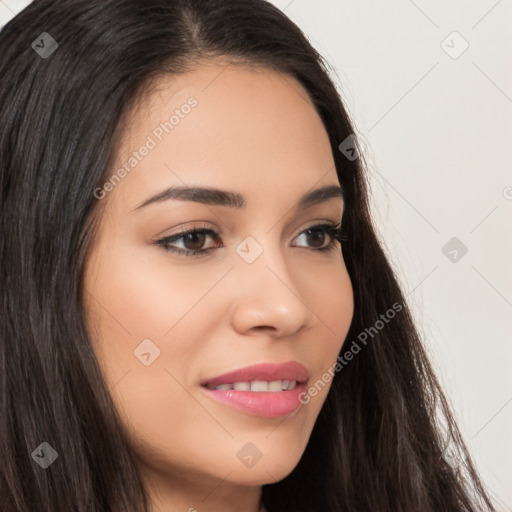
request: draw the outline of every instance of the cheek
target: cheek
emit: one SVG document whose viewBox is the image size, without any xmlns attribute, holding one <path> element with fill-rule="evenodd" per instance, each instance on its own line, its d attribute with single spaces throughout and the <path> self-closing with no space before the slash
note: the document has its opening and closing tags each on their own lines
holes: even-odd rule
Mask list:
<svg viewBox="0 0 512 512">
<path fill-rule="evenodd" d="M 321 359 L 324 363 L 336 357 L 344 342 L 353 317 L 354 309 L 353 288 L 346 268 L 342 259 L 340 265 L 327 268 L 322 272 L 317 271 L 315 280 L 306 276 L 303 286 L 308 291 L 305 295 L 307 304 L 317 319 L 317 330 L 323 334 L 318 339 L 317 353 L 321 355 Z"/>
<path fill-rule="evenodd" d="M 157 354 L 162 334 L 172 327 L 174 311 L 179 310 L 177 297 L 170 282 L 163 280 L 160 274 L 157 279 L 156 272 L 141 260 L 127 256 L 129 251 L 118 249 L 112 244 L 105 244 L 99 248 L 85 269 L 85 301 L 86 317 L 94 350 L 112 387 L 128 372 L 143 365 L 136 357 L 139 345 L 144 348 L 139 357 L 151 347 L 151 342 L 143 340 L 152 340 L 157 348 L 150 351 L 153 359 Z"/>
<path fill-rule="evenodd" d="M 187 435 L 187 429 L 183 426 L 190 425 L 200 417 L 200 412 L 188 394 L 171 376 L 166 370 L 167 366 L 161 359 L 157 359 L 151 366 L 145 367 L 141 365 L 135 366 L 116 384 L 113 393 L 114 400 L 123 420 L 129 431 L 132 442 L 140 447 L 141 451 L 150 450 L 165 452 L 165 458 L 171 459 L 175 456 L 179 456 L 183 441 Z M 177 376 L 180 381 L 182 376 Z M 179 443 L 174 442 L 179 439 Z"/>
<path fill-rule="evenodd" d="M 208 331 L 222 315 L 216 302 L 205 296 L 222 274 L 222 268 L 215 274 L 198 265 L 187 269 L 161 261 L 150 260 L 135 251 L 118 250 L 111 244 L 102 248 L 86 270 L 86 309 L 93 347 L 110 387 L 121 401 L 121 405 L 140 421 L 156 425 L 153 420 L 170 408 L 180 410 L 187 397 L 177 382 L 187 383 L 187 369 L 193 369 L 197 358 L 208 339 Z M 196 323 L 199 316 L 202 320 L 201 324 Z"/>
<path fill-rule="evenodd" d="M 195 422 L 205 422 L 205 412 L 183 387 L 187 380 L 186 370 L 191 368 L 199 350 L 189 332 L 192 315 L 187 316 L 212 284 L 199 285 L 202 270 L 194 270 L 195 279 L 191 281 L 191 275 L 168 265 L 162 266 L 146 263 L 143 258 L 129 258 L 109 245 L 85 271 L 87 319 L 95 352 L 118 410 L 129 429 L 132 441 L 142 453 L 149 447 L 157 459 L 161 456 L 162 460 L 183 457 L 183 446 L 194 446 L 194 438 L 189 426 Z M 204 307 L 200 313 L 204 319 Z M 178 444 L 173 439 L 181 439 Z M 196 336 L 201 340 L 205 336 Z"/>
<path fill-rule="evenodd" d="M 335 341 L 334 346 L 336 353 L 340 350 L 345 339 L 353 317 L 354 309 L 353 289 L 348 272 L 344 264 L 337 268 L 335 272 L 330 275 L 326 283 L 325 288 L 326 292 L 321 299 L 323 302 L 325 314 L 325 318 L 322 318 L 328 329 L 335 337 Z"/>
<path fill-rule="evenodd" d="M 111 342 L 121 338 L 132 343 L 148 338 L 161 339 L 190 312 L 201 299 L 211 286 L 212 276 L 208 274 L 205 267 L 198 266 L 193 269 L 170 264 L 163 258 L 148 258 L 137 250 L 118 249 L 109 245 L 101 251 L 101 265 L 92 264 L 89 276 L 85 281 L 89 283 L 87 290 L 91 296 L 96 319 L 100 324 L 100 329 L 103 334 L 108 333 Z"/>
<path fill-rule="evenodd" d="M 354 309 L 353 290 L 349 275 L 344 264 L 318 276 L 314 283 L 308 280 L 309 292 L 309 300 L 308 305 L 318 319 L 315 336 L 312 336 L 308 343 L 301 348 L 305 351 L 300 355 L 308 362 L 312 370 L 304 403 L 306 407 L 310 407 L 314 413 L 312 417 L 316 418 L 326 398 L 336 374 L 335 365 L 346 338 L 353 317 Z"/>
</svg>

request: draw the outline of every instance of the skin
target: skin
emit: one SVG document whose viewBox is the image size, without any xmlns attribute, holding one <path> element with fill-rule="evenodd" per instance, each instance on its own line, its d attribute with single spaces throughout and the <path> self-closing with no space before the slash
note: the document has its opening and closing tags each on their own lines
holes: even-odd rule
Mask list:
<svg viewBox="0 0 512 512">
<path fill-rule="evenodd" d="M 347 334 L 353 314 L 353 291 L 338 240 L 333 251 L 320 252 L 315 249 L 330 242 L 328 233 L 319 241 L 304 234 L 305 229 L 323 222 L 338 223 L 342 218 L 343 202 L 339 197 L 297 212 L 292 208 L 303 194 L 324 185 L 339 185 L 327 133 L 304 89 L 292 77 L 265 70 L 212 62 L 197 64 L 186 74 L 160 77 L 145 94 L 125 122 L 125 129 L 111 168 L 116 171 L 142 145 L 157 126 L 194 95 L 198 103 L 103 199 L 99 228 L 85 266 L 85 315 L 94 349 L 138 459 L 156 511 L 258 512 L 262 485 L 279 481 L 289 474 L 301 458 L 331 383 L 288 417 L 261 418 L 215 402 L 203 392 L 200 381 L 256 363 L 298 361 L 308 368 L 311 383 L 315 383 L 335 362 Z M 146 199 L 172 185 L 203 185 L 244 194 L 248 205 L 242 209 L 169 199 L 136 209 Z M 179 240 L 173 244 L 181 249 L 214 248 L 205 256 L 184 256 L 167 251 L 152 242 L 182 229 L 205 226 L 217 232 L 220 242 L 208 235 L 203 242 Z M 236 253 L 235 248 L 250 235 L 264 250 L 250 265 Z M 150 339 L 161 353 L 148 367 L 133 354 L 144 339 Z M 236 454 L 249 441 L 263 454 L 256 464 L 247 468 Z"/>
</svg>

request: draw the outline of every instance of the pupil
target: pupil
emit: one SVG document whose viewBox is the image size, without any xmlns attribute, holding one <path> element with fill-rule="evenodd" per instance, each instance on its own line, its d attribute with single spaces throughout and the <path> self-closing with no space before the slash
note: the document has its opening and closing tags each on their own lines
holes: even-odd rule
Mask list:
<svg viewBox="0 0 512 512">
<path fill-rule="evenodd" d="M 320 240 L 321 243 L 318 245 L 321 246 L 323 245 L 323 238 L 325 234 L 325 233 L 320 230 L 308 230 L 308 234 L 310 235 L 316 233 L 317 235 L 317 242 L 318 241 L 319 238 Z M 320 238 L 319 237 L 318 239 L 318 235 L 320 235 Z"/>
<path fill-rule="evenodd" d="M 186 235 L 185 245 L 187 245 L 186 241 L 187 242 L 192 242 L 193 247 L 186 247 L 191 250 L 195 250 L 200 249 L 204 242 L 204 240 L 200 237 L 202 237 L 206 236 L 202 233 L 188 233 L 190 234 Z M 199 237 L 199 242 L 201 243 L 196 243 L 198 242 L 197 237 Z"/>
</svg>

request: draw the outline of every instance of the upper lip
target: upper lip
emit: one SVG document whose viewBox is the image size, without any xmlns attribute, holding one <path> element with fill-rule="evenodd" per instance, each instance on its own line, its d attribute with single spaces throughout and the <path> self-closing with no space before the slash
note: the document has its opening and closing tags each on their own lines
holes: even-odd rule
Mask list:
<svg viewBox="0 0 512 512">
<path fill-rule="evenodd" d="M 298 362 L 293 361 L 285 363 L 265 363 L 253 365 L 223 374 L 201 382 L 202 386 L 210 385 L 211 386 L 217 386 L 223 384 L 233 384 L 237 382 L 248 382 L 256 380 L 266 381 L 289 380 L 294 380 L 298 383 L 303 383 L 307 381 L 309 376 L 307 368 Z"/>
</svg>

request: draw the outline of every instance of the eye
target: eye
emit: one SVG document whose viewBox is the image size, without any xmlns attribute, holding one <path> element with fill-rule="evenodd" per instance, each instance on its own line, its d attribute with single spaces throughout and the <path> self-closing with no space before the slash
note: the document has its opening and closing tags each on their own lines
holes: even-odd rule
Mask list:
<svg viewBox="0 0 512 512">
<path fill-rule="evenodd" d="M 199 228 L 194 227 L 193 229 L 180 232 L 158 240 L 153 243 L 166 251 L 175 253 L 184 256 L 203 256 L 215 249 L 223 246 L 218 233 L 211 229 L 205 227 Z M 346 240 L 342 233 L 341 222 L 337 225 L 329 223 L 312 226 L 301 232 L 295 239 L 311 240 L 312 245 L 311 250 L 317 252 L 333 250 L 336 246 L 336 241 Z M 209 237 L 216 241 L 212 247 L 202 248 Z M 299 244 L 298 247 L 308 247 Z M 180 241 L 181 247 L 176 243 Z M 328 243 L 325 243 L 326 238 Z"/>
<path fill-rule="evenodd" d="M 336 241 L 340 241 L 344 239 L 341 229 L 341 223 L 337 225 L 329 224 L 316 225 L 308 228 L 298 235 L 297 240 L 301 237 L 306 240 L 312 240 L 313 248 L 318 251 L 327 251 L 334 248 L 336 244 Z M 326 245 L 325 243 L 326 238 L 328 243 Z"/>
<path fill-rule="evenodd" d="M 155 244 L 161 246 L 164 250 L 186 256 L 193 255 L 192 256 L 206 254 L 216 247 L 222 247 L 219 236 L 214 230 L 205 227 L 201 228 L 194 227 L 193 229 L 180 232 L 156 241 Z M 215 247 L 205 248 L 207 249 L 202 248 L 209 236 L 217 241 Z M 176 242 L 182 242 L 182 247 L 177 246 Z"/>
</svg>

